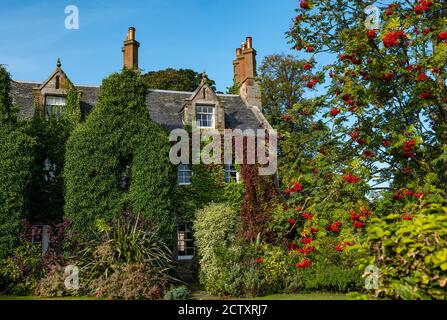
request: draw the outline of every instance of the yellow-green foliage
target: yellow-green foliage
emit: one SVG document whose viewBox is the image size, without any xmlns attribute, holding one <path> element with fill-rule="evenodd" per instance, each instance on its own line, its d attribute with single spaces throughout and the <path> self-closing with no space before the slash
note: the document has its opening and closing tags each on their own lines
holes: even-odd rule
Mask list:
<svg viewBox="0 0 447 320">
<path fill-rule="evenodd" d="M 401 214 L 391 214 L 381 219 L 377 218 L 373 219 L 368 229 L 368 237 L 363 247 L 375 254 L 362 262 L 361 269 L 367 264 L 375 264 L 379 269 L 380 286 L 374 293 L 376 297 L 388 297 L 398 299 L 447 299 L 447 208 L 438 204 L 434 204 L 414 214 L 412 220 L 402 220 Z"/>
<path fill-rule="evenodd" d="M 291 267 L 290 263 L 287 258 L 287 253 L 279 246 L 275 246 L 267 244 L 262 245 L 262 250 L 264 253 L 263 258 L 263 262 L 262 266 L 264 275 L 267 282 L 272 285 L 277 286 L 283 283 L 290 274 Z"/>
</svg>

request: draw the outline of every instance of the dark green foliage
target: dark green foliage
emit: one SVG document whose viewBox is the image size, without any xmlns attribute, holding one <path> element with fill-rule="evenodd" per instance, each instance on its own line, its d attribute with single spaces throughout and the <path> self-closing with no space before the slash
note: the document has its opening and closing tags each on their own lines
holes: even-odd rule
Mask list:
<svg viewBox="0 0 447 320">
<path fill-rule="evenodd" d="M 0 289 L 14 295 L 29 295 L 33 294 L 39 279 L 44 276 L 45 271 L 43 266 L 42 251 L 41 246 L 33 244 L 29 242 L 24 242 L 21 246 L 17 247 L 10 256 L 5 259 L 0 261 Z"/>
<path fill-rule="evenodd" d="M 326 237 L 321 240 L 314 257 L 312 257 L 312 263 L 311 267 L 302 269 L 294 268 L 292 274 L 287 278 L 288 286 L 288 290 L 296 292 L 303 291 L 319 291 L 346 292 L 360 290 L 364 285 L 364 280 L 362 277 L 362 271 L 355 267 L 356 263 L 360 256 L 358 252 L 354 250 L 346 250 L 340 253 L 334 249 L 338 242 L 336 238 L 330 237 Z"/>
<path fill-rule="evenodd" d="M 60 221 L 63 215 L 64 197 L 63 184 L 63 171 L 65 151 L 65 145 L 70 133 L 67 127 L 67 121 L 62 120 L 58 120 L 52 117 L 47 121 L 40 115 L 35 115 L 28 125 L 28 133 L 36 139 L 37 147 L 32 188 L 30 194 L 30 199 L 29 220 L 33 222 L 47 222 Z M 49 168 L 44 165 L 46 161 L 48 161 Z"/>
<path fill-rule="evenodd" d="M 10 80 L 9 75 L 3 67 L 0 67 L 0 258 L 5 257 L 15 245 L 18 239 L 19 225 L 20 218 L 26 213 L 27 197 L 32 175 L 32 166 L 34 159 L 34 152 L 35 142 L 19 128 L 15 122 L 16 116 L 9 96 Z"/>
<path fill-rule="evenodd" d="M 326 291 L 335 292 L 344 292 L 355 291 L 362 287 L 364 280 L 360 271 L 354 268 L 345 268 L 333 265 L 331 266 L 322 266 L 312 267 L 308 269 L 297 270 L 285 291 L 297 293 L 298 292 Z"/>
<path fill-rule="evenodd" d="M 293 110 L 294 105 L 302 101 L 302 96 L 304 92 L 305 84 L 305 80 L 303 80 L 304 71 L 303 66 L 306 62 L 298 59 L 291 55 L 280 54 L 268 55 L 263 61 L 259 69 L 259 82 L 261 87 L 262 97 L 263 111 L 270 124 L 275 127 L 281 123 L 281 117 Z"/>
<path fill-rule="evenodd" d="M 102 218 L 108 220 L 121 210 L 130 208 L 156 223 L 165 237 L 171 236 L 174 221 L 171 201 L 175 180 L 174 170 L 168 158 L 170 146 L 166 132 L 151 120 L 145 103 L 146 87 L 143 80 L 136 71 L 124 69 L 121 73 L 116 73 L 104 80 L 95 108 L 86 121 L 78 126 L 73 132 L 67 143 L 65 167 L 66 205 L 66 214 L 73 220 L 75 228 L 85 232 L 94 225 L 95 220 Z"/>
<path fill-rule="evenodd" d="M 173 90 L 180 91 L 185 91 L 192 92 L 196 90 L 200 84 L 201 78 L 201 74 L 194 71 L 190 69 L 181 69 L 177 70 L 172 68 L 166 68 L 168 69 L 157 71 L 151 71 L 147 73 L 143 76 L 148 88 L 153 89 Z M 215 90 L 215 82 L 212 80 L 208 80 L 208 85 Z"/>
<path fill-rule="evenodd" d="M 63 173 L 66 143 L 72 131 L 81 120 L 80 97 L 80 93 L 73 86 L 68 90 L 67 97 L 67 104 L 60 120 L 53 116 L 46 121 L 42 113 L 36 112 L 33 118 L 27 125 L 27 130 L 30 136 L 35 137 L 37 144 L 37 148 L 32 189 L 30 195 L 30 203 L 29 220 L 33 222 L 48 223 L 48 222 L 61 221 L 63 215 L 64 199 L 64 186 Z M 44 165 L 48 161 L 49 168 Z"/>
<path fill-rule="evenodd" d="M 9 94 L 10 92 L 10 83 L 11 79 L 9 74 L 5 68 L 0 64 L 0 124 L 13 123 L 16 121 L 16 111 L 12 103 L 12 100 Z"/>
</svg>

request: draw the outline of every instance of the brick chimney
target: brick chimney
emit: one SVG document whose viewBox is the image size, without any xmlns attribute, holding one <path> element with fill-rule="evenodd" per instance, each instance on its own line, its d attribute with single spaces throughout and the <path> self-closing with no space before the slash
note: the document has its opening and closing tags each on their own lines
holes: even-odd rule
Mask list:
<svg viewBox="0 0 447 320">
<path fill-rule="evenodd" d="M 138 41 L 135 40 L 135 28 L 131 26 L 128 30 L 127 36 L 122 49 L 123 55 L 123 67 L 125 67 L 129 69 L 138 68 L 138 49 L 140 45 Z"/>
<path fill-rule="evenodd" d="M 244 101 L 249 105 L 258 107 L 261 111 L 262 106 L 261 103 L 261 97 L 260 88 L 255 79 L 256 75 L 256 51 L 253 47 L 252 37 L 246 37 L 246 41 L 241 44 L 241 47 L 236 49 L 236 58 L 233 62 L 234 68 L 234 81 L 240 84 L 240 94 Z"/>
</svg>

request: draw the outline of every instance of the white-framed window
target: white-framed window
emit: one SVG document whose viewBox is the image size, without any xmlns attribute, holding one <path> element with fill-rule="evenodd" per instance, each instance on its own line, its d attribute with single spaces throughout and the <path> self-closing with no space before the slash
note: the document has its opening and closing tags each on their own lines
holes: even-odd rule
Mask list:
<svg viewBox="0 0 447 320">
<path fill-rule="evenodd" d="M 56 176 L 56 171 L 57 167 L 49 158 L 45 159 L 43 167 L 44 171 L 44 177 L 45 181 L 52 181 Z"/>
<path fill-rule="evenodd" d="M 61 116 L 65 109 L 66 103 L 66 98 L 61 96 L 46 96 L 45 99 L 45 117 L 47 121 L 53 114 L 57 118 L 55 119 L 60 119 Z"/>
<path fill-rule="evenodd" d="M 191 260 L 194 255 L 194 242 L 193 238 L 190 224 L 185 223 L 181 223 L 177 225 L 177 256 L 178 260 Z"/>
<path fill-rule="evenodd" d="M 233 164 L 225 164 L 224 167 L 224 176 L 225 182 L 229 183 L 230 182 L 239 182 L 239 174 L 235 168 Z"/>
<path fill-rule="evenodd" d="M 214 106 L 206 105 L 197 105 L 196 108 L 196 121 L 198 128 L 214 128 L 215 119 L 214 110 Z"/>
<path fill-rule="evenodd" d="M 187 185 L 191 184 L 191 179 L 192 173 L 191 166 L 188 164 L 179 164 L 177 170 L 177 176 L 178 184 L 181 185 Z"/>
</svg>

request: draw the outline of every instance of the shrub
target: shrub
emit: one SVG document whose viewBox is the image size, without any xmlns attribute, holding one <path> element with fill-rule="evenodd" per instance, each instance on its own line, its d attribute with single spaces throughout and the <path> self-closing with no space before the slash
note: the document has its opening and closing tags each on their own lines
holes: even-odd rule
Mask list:
<svg viewBox="0 0 447 320">
<path fill-rule="evenodd" d="M 291 264 L 291 269 L 284 282 L 286 290 L 290 292 L 307 291 L 347 292 L 360 289 L 363 285 L 362 272 L 355 267 L 360 255 L 357 251 L 346 247 L 341 253 L 335 249 L 340 240 L 339 237 L 324 237 L 315 242 L 315 249 L 306 257 L 311 257 L 312 262 L 310 266 L 306 268 L 296 268 L 294 264 Z M 290 251 L 289 256 L 293 256 L 294 252 Z"/>
<path fill-rule="evenodd" d="M 171 199 L 175 181 L 175 174 L 169 159 L 170 146 L 167 134 L 159 125 L 151 121 L 145 102 L 146 87 L 138 72 L 134 70 L 123 69 L 121 73 L 112 74 L 103 82 L 95 108 L 84 123 L 77 126 L 68 140 L 65 159 L 66 213 L 73 221 L 75 228 L 85 235 L 94 229 L 94 223 L 99 217 L 108 220 L 118 215 L 120 209 L 132 209 L 157 224 L 162 235 L 167 238 L 172 236 L 174 221 Z"/>
<path fill-rule="evenodd" d="M 17 295 L 28 295 L 33 294 L 39 280 L 44 276 L 45 272 L 42 257 L 42 250 L 41 246 L 33 244 L 29 242 L 26 242 L 14 249 L 13 253 L 6 258 L 0 261 L 0 287 L 10 294 Z"/>
<path fill-rule="evenodd" d="M 255 246 L 243 244 L 235 239 L 239 224 L 238 214 L 226 204 L 211 204 L 197 212 L 194 227 L 196 244 L 199 261 L 199 280 L 204 286 L 206 291 L 216 295 L 229 296 L 254 296 L 265 290 L 266 283 L 257 265 L 256 259 Z"/>
<path fill-rule="evenodd" d="M 291 274 L 292 267 L 285 251 L 282 247 L 278 246 L 264 244 L 261 250 L 264 252 L 263 256 L 262 269 L 265 279 L 273 291 L 279 291 L 284 287 L 286 278 Z"/>
<path fill-rule="evenodd" d="M 75 296 L 79 296 L 87 293 L 85 290 L 77 289 L 69 289 L 65 286 L 65 282 L 66 276 L 64 268 L 58 265 L 52 265 L 47 273 L 44 277 L 40 279 L 37 285 L 34 293 L 38 296 L 47 297 L 54 297 Z M 83 278 L 81 276 L 78 281 L 82 282 Z M 80 282 L 80 288 L 84 287 Z"/>
<path fill-rule="evenodd" d="M 201 283 L 204 285 L 206 290 L 212 292 L 216 292 L 212 288 L 217 275 L 220 274 L 220 267 L 218 263 L 218 256 L 217 251 L 221 251 L 229 247 L 233 244 L 238 221 L 238 216 L 236 212 L 224 204 L 211 204 L 197 212 L 194 224 L 194 232 L 195 242 L 199 259 L 200 270 L 199 275 Z"/>
<path fill-rule="evenodd" d="M 305 269 L 295 270 L 288 279 L 287 287 L 285 288 L 286 292 L 320 291 L 341 292 L 346 292 L 358 290 L 363 284 L 362 274 L 354 268 L 346 268 L 333 265 L 328 266 L 315 266 Z"/>
<path fill-rule="evenodd" d="M 97 227 L 100 237 L 94 240 L 85 243 L 78 253 L 81 264 L 81 270 L 89 275 L 90 279 L 97 278 L 104 275 L 106 277 L 117 270 L 121 270 L 121 265 L 129 265 L 138 263 L 142 263 L 146 266 L 154 270 L 158 270 L 159 273 L 167 276 L 173 267 L 172 258 L 172 252 L 159 236 L 154 225 L 139 215 L 134 215 L 129 211 L 121 213 L 121 216 L 107 223 L 102 220 L 97 220 Z"/>
<path fill-rule="evenodd" d="M 90 282 L 89 287 L 93 296 L 114 299 L 124 299 L 129 300 L 140 299 L 162 299 L 164 292 L 169 286 L 170 279 L 160 274 L 159 270 L 154 270 L 149 266 L 142 263 L 120 265 L 109 277 L 104 275 Z"/>
<path fill-rule="evenodd" d="M 379 287 L 374 292 L 374 297 L 401 299 L 447 299 L 447 293 L 447 207 L 436 204 L 431 204 L 412 215 L 411 220 L 403 220 L 401 214 L 396 213 L 390 214 L 382 218 L 374 218 L 368 229 L 367 238 L 362 247 L 369 256 L 361 261 L 360 268 L 364 269 L 366 265 L 373 264 L 379 268 Z"/>
<path fill-rule="evenodd" d="M 167 300 L 184 300 L 188 299 L 190 293 L 189 292 L 188 288 L 187 288 L 184 286 L 179 286 L 181 287 L 177 287 L 170 290 L 166 293 L 164 298 Z"/>
<path fill-rule="evenodd" d="M 35 141 L 23 132 L 16 122 L 16 112 L 12 105 L 11 99 L 9 95 L 10 85 L 10 79 L 9 75 L 4 68 L 0 65 L 0 178 L 0 259 L 5 258 L 18 243 L 18 238 L 20 227 L 20 219 L 26 211 L 28 200 L 29 188 L 31 184 L 35 147 Z"/>
</svg>

